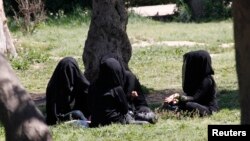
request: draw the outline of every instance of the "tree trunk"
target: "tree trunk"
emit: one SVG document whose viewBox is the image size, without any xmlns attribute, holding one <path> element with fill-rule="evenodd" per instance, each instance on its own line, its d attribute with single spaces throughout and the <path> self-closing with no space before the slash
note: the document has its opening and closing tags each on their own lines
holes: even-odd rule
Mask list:
<svg viewBox="0 0 250 141">
<path fill-rule="evenodd" d="M 193 19 L 197 20 L 205 16 L 206 1 L 204 0 L 186 0 L 187 3 L 190 8 L 191 8 L 192 16 Z"/>
<path fill-rule="evenodd" d="M 235 48 L 236 58 L 236 66 L 238 79 L 239 89 L 240 98 L 241 116 L 241 124 L 250 124 L 250 72 L 250 43 L 249 39 L 250 33 L 250 1 L 248 0 L 234 0 L 233 3 L 233 9 L 234 29 Z"/>
<path fill-rule="evenodd" d="M 17 56 L 17 53 L 11 37 L 10 32 L 7 25 L 7 21 L 4 10 L 3 4 L 3 0 L 0 0 L 0 53 L 7 53 L 12 56 L 15 57 Z"/>
<path fill-rule="evenodd" d="M 3 124 L 5 128 L 6 141 L 52 141 L 51 136 L 48 128 L 44 121 L 44 118 L 40 111 L 36 107 L 30 95 L 26 92 L 24 88 L 21 84 L 11 68 L 11 67 L 7 62 L 3 55 L 0 52 L 0 73 L 1 71 L 0 80 L 0 120 Z"/>
<path fill-rule="evenodd" d="M 121 57 L 124 64 L 128 70 L 128 63 L 131 57 L 132 48 L 126 33 L 126 27 L 128 19 L 127 12 L 125 8 L 124 0 L 94 0 L 92 4 L 92 18 L 88 35 L 85 45 L 83 55 L 83 60 L 85 68 L 85 74 L 88 80 L 92 82 L 96 79 L 99 71 L 99 59 L 104 55 L 108 53 L 114 53 Z"/>
</svg>

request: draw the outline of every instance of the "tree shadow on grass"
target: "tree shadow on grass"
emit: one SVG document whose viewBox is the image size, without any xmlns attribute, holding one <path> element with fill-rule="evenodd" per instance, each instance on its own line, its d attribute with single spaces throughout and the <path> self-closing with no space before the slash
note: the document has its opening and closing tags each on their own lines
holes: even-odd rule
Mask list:
<svg viewBox="0 0 250 141">
<path fill-rule="evenodd" d="M 146 99 L 150 107 L 150 108 L 155 109 L 160 107 L 163 103 L 165 97 L 177 92 L 179 93 L 183 93 L 184 92 L 180 89 L 170 89 L 156 90 L 152 88 L 149 88 L 143 85 L 142 86 L 142 90 L 146 97 Z M 218 102 L 220 110 L 221 109 L 227 109 L 231 110 L 236 109 L 240 109 L 239 100 L 238 90 L 219 90 L 217 98 L 218 98 Z M 31 94 L 31 95 L 37 106 L 41 111 L 44 115 L 45 113 L 45 103 L 46 105 L 45 99 L 45 95 L 44 93 L 42 94 Z"/>
<path fill-rule="evenodd" d="M 227 109 L 231 110 L 236 109 L 240 109 L 239 98 L 238 90 L 220 90 L 218 96 L 218 100 L 219 108 L 222 109 Z"/>
<path fill-rule="evenodd" d="M 148 88 L 142 85 L 142 89 L 144 94 L 145 94 L 146 98 L 147 101 L 150 107 L 150 108 L 155 109 L 159 107 L 163 104 L 165 97 L 170 95 L 174 93 L 183 93 L 181 89 L 168 89 L 160 90 L 156 90 L 152 88 Z"/>
<path fill-rule="evenodd" d="M 146 95 L 147 103 L 148 101 L 149 106 L 153 109 L 160 107 L 163 103 L 165 97 L 177 92 L 179 93 L 183 93 L 184 92 L 180 89 L 169 89 L 159 90 L 155 90 L 152 88 L 148 88 L 142 85 L 143 91 Z M 231 110 L 236 109 L 240 109 L 239 100 L 238 90 L 219 90 L 218 93 L 217 97 L 218 101 L 219 109 L 227 109 Z"/>
<path fill-rule="evenodd" d="M 170 22 L 174 20 L 175 20 L 175 19 L 177 16 L 177 14 L 172 14 L 170 15 L 156 16 L 149 17 L 153 20 L 163 22 Z"/>
</svg>

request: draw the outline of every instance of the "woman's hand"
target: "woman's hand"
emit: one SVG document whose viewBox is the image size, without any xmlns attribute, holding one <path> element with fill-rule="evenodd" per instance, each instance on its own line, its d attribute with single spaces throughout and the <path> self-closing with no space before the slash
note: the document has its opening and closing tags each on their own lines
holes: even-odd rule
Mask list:
<svg viewBox="0 0 250 141">
<path fill-rule="evenodd" d="M 138 97 L 138 93 L 136 91 L 132 91 L 131 93 L 131 97 L 134 98 L 134 97 Z"/>
<path fill-rule="evenodd" d="M 167 97 L 166 96 L 164 102 L 170 104 L 170 103 L 174 104 L 178 104 L 180 96 L 180 94 L 179 93 L 175 93 L 171 95 Z"/>
</svg>

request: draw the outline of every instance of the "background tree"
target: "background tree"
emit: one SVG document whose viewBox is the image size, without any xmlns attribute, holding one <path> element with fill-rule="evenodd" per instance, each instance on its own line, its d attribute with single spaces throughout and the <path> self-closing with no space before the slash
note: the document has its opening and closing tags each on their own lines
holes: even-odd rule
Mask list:
<svg viewBox="0 0 250 141">
<path fill-rule="evenodd" d="M 233 3 L 233 9 L 234 29 L 235 48 L 236 56 L 236 64 L 238 80 L 239 88 L 240 101 L 241 113 L 241 124 L 250 124 L 250 109 L 249 111 L 250 105 L 250 54 L 250 43 L 249 39 L 250 33 L 250 16 L 249 18 L 250 10 L 250 1 L 248 0 L 234 0 Z"/>
<path fill-rule="evenodd" d="M 192 12 L 192 16 L 194 19 L 198 19 L 202 18 L 205 14 L 206 2 L 206 0 L 184 0 L 188 5 L 190 8 Z"/>
<path fill-rule="evenodd" d="M 44 117 L 39 110 L 35 105 L 30 95 L 26 92 L 24 88 L 21 84 L 10 66 L 2 54 L 0 52 L 0 73 L 1 71 L 0 80 L 0 120 L 3 124 L 5 128 L 6 141 L 51 141 L 51 136 L 48 128 L 44 121 Z"/>
<path fill-rule="evenodd" d="M 9 30 L 7 24 L 7 20 L 5 14 L 3 5 L 3 1 L 1 0 L 0 1 L 0 53 L 7 53 L 12 56 L 15 57 L 17 56 L 17 54 L 12 38 Z"/>
<path fill-rule="evenodd" d="M 108 53 L 114 53 L 121 57 L 124 64 L 128 70 L 128 63 L 130 59 L 132 50 L 126 31 L 126 27 L 128 19 L 127 12 L 125 8 L 125 4 L 123 0 L 94 0 L 92 4 L 92 17 L 90 26 L 87 39 L 85 45 L 83 55 L 83 60 L 85 67 L 85 74 L 88 79 L 92 82 L 95 80 L 99 71 L 99 58 Z"/>
</svg>

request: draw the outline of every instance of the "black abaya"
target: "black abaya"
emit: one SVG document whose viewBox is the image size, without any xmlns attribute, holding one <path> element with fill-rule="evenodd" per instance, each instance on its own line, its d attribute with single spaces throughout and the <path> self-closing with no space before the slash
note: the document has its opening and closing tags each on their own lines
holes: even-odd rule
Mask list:
<svg viewBox="0 0 250 141">
<path fill-rule="evenodd" d="M 116 59 L 112 58 L 105 58 L 105 60 L 101 60 L 100 69 L 99 75 L 97 79 L 90 87 L 89 95 L 92 97 L 91 116 L 91 126 L 94 127 L 106 125 L 113 123 L 126 123 L 126 115 L 128 112 L 128 105 L 125 93 L 124 94 L 123 86 L 125 82 L 125 71 L 121 65 Z"/>
<path fill-rule="evenodd" d="M 69 117 L 64 117 L 62 116 L 74 110 L 78 110 L 81 111 L 87 118 L 90 114 L 90 112 L 87 103 L 87 96 L 89 84 L 89 82 L 82 73 L 79 68 L 77 64 L 76 60 L 70 57 L 66 57 L 60 61 L 57 66 L 47 86 L 46 93 L 46 114 L 47 112 L 46 120 L 47 124 L 51 125 L 56 124 L 58 120 L 68 120 Z"/>
<path fill-rule="evenodd" d="M 124 90 L 127 96 L 129 106 L 129 110 L 133 112 L 134 114 L 135 120 L 138 120 L 147 121 L 151 123 L 155 123 L 157 120 L 157 118 L 155 114 L 149 107 L 144 94 L 140 83 L 138 79 L 132 72 L 128 71 L 126 71 L 126 82 L 124 88 Z M 138 95 L 137 97 L 132 97 L 131 95 L 132 91 L 136 91 Z"/>
<path fill-rule="evenodd" d="M 181 96 L 180 99 L 180 109 L 182 110 L 186 110 L 192 112 L 197 111 L 201 115 L 199 116 L 209 115 L 218 110 L 218 106 L 216 96 L 217 93 L 216 88 L 216 84 L 212 76 L 214 73 L 211 63 L 211 58 L 208 52 L 203 50 L 200 50 L 196 51 L 192 51 L 185 54 L 184 53 L 183 70 L 182 74 L 183 76 L 183 90 L 185 94 L 185 95 Z"/>
</svg>

